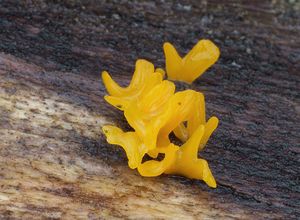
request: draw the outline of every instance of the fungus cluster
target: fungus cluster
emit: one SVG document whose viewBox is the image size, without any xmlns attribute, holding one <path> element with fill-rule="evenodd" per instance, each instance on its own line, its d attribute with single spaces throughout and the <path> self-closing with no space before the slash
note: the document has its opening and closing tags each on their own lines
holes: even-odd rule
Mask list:
<svg viewBox="0 0 300 220">
<path fill-rule="evenodd" d="M 216 182 L 210 170 L 206 160 L 198 157 L 198 151 L 203 149 L 212 133 L 217 128 L 218 120 L 215 116 L 206 120 L 204 95 L 200 92 L 195 91 L 190 89 L 176 92 L 174 80 L 182 81 L 190 84 L 201 75 L 212 65 L 216 62 L 220 54 L 218 47 L 209 40 L 200 40 L 187 55 L 183 59 L 179 56 L 175 48 L 169 43 L 164 43 L 164 50 L 166 62 L 166 72 L 169 80 L 165 79 L 165 70 L 156 67 L 150 62 L 142 59 L 136 60 L 135 71 L 128 87 L 124 88 L 119 86 L 110 76 L 105 70 L 102 74 L 102 79 L 108 93 L 104 98 L 107 102 L 123 112 L 128 124 L 132 127 L 133 131 L 124 131 L 117 126 L 105 125 L 102 129 L 107 139 L 108 143 L 121 146 L 125 150 L 128 160 L 128 166 L 132 169 L 137 169 L 139 173 L 143 176 L 151 177 L 163 174 L 177 174 L 190 178 L 203 180 L 211 187 L 216 188 Z M 170 140 L 171 132 L 182 143 L 181 146 L 177 145 Z M 160 154 L 164 155 L 162 160 L 157 159 Z M 145 162 L 145 155 L 149 156 Z"/>
</svg>

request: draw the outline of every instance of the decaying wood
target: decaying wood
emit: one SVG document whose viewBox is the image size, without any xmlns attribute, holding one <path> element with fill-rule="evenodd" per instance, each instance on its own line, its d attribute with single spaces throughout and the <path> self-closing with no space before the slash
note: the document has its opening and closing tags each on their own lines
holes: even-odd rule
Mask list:
<svg viewBox="0 0 300 220">
<path fill-rule="evenodd" d="M 299 161 L 300 116 L 299 91 L 300 86 L 299 71 L 300 46 L 299 35 L 300 6 L 298 1 L 249 1 L 245 3 L 210 1 L 157 1 L 119 2 L 81 1 L 0 1 L 0 138 L 0 218 L 33 219 L 47 218 L 62 219 L 86 218 L 95 219 L 101 218 L 212 219 L 236 218 L 241 219 L 295 219 L 300 216 Z M 165 40 L 174 43 L 183 54 L 200 38 L 211 38 L 220 48 L 222 53 L 220 61 L 194 84 L 192 88 L 203 91 L 206 97 L 208 115 L 216 115 L 222 122 L 201 155 L 208 160 L 218 184 L 218 189 L 210 189 L 202 182 L 174 176 L 163 176 L 155 178 L 144 178 L 128 168 L 125 155 L 121 149 L 107 144 L 101 132 L 102 124 L 115 124 L 128 129 L 121 113 L 110 107 L 102 98 L 105 93 L 99 74 L 102 69 L 109 70 L 117 81 L 124 85 L 129 82 L 136 58 L 145 58 L 163 67 L 162 45 Z"/>
</svg>

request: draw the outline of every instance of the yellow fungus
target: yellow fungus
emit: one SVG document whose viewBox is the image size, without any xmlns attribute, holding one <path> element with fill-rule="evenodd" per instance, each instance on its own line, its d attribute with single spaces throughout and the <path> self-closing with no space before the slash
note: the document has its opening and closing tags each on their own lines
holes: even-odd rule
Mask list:
<svg viewBox="0 0 300 220">
<path fill-rule="evenodd" d="M 176 158 L 176 152 L 178 151 L 179 147 L 171 143 L 167 147 L 163 148 L 160 148 L 160 153 L 163 153 L 165 156 L 163 160 L 162 161 L 152 160 L 147 161 L 138 166 L 138 170 L 141 175 L 150 177 L 151 176 L 156 176 L 160 175 L 164 172 L 165 172 L 167 168 L 171 166 L 171 164 L 173 164 Z"/>
<path fill-rule="evenodd" d="M 176 153 L 176 160 L 172 164 L 165 172 L 167 174 L 178 174 L 190 178 L 203 180 L 211 187 L 216 188 L 216 182 L 209 168 L 206 160 L 202 159 L 198 159 L 198 148 L 204 137 L 205 129 L 204 125 L 200 125 L 195 131 L 191 137 L 187 141 L 187 142 L 182 145 Z"/>
<path fill-rule="evenodd" d="M 169 102 L 170 97 L 174 94 L 175 90 L 175 86 L 172 82 L 164 81 L 152 89 L 149 93 L 144 96 L 144 99 L 138 102 L 133 102 L 126 110 L 125 108 L 124 114 L 129 124 L 136 132 L 139 137 L 147 147 L 149 151 L 153 149 L 157 146 L 156 145 L 157 136 L 160 129 L 166 122 L 170 116 L 169 113 L 170 109 Z"/>
<path fill-rule="evenodd" d="M 135 71 L 132 78 L 131 82 L 129 86 L 125 88 L 120 87 L 110 76 L 107 71 L 103 71 L 102 76 L 103 82 L 107 90 L 110 95 L 104 97 L 107 102 L 116 107 L 123 110 L 129 105 L 132 100 L 142 99 L 143 95 L 150 90 L 157 84 L 161 83 L 163 77 L 161 72 L 154 72 L 154 65 L 146 60 L 141 59 L 136 61 L 136 66 Z"/>
<path fill-rule="evenodd" d="M 160 73 L 163 79 L 165 76 L 165 71 L 161 68 L 156 68 L 155 71 L 156 72 Z"/>
<path fill-rule="evenodd" d="M 165 71 L 160 68 L 155 69 L 153 64 L 145 60 L 137 60 L 134 74 L 130 83 L 126 88 L 120 87 L 110 76 L 105 70 L 102 74 L 102 78 L 109 95 L 104 97 L 106 101 L 115 107 L 123 111 L 128 124 L 132 127 L 133 131 L 125 132 L 115 126 L 106 125 L 102 129 L 109 143 L 121 146 L 125 151 L 128 158 L 128 164 L 131 169 L 137 169 L 140 174 L 148 177 L 157 176 L 163 174 L 178 174 L 190 178 L 203 180 L 211 187 L 216 188 L 216 182 L 210 170 L 206 160 L 198 158 L 198 151 L 203 149 L 212 133 L 217 128 L 218 120 L 215 116 L 206 121 L 205 104 L 204 94 L 189 89 L 184 91 L 175 92 L 175 83 L 163 79 L 165 75 Z M 166 68 L 169 79 L 184 81 L 190 83 L 198 77 L 218 59 L 219 55 L 219 50 L 210 40 L 201 40 L 194 47 L 184 58 L 181 58 L 174 47 L 168 43 L 164 43 L 164 49 L 166 60 Z M 181 147 L 172 143 L 169 137 L 172 132 L 182 143 Z M 146 154 L 153 158 L 146 161 L 143 161 Z M 165 157 L 159 161 L 157 157 L 161 154 Z"/>
<path fill-rule="evenodd" d="M 191 83 L 200 76 L 211 66 L 218 60 L 220 53 L 219 49 L 214 43 L 209 40 L 200 40 L 184 58 L 181 58 L 172 44 L 168 43 L 164 43 L 164 50 L 166 61 L 166 67 L 168 78 L 172 80 L 185 81 L 183 82 Z"/>
<path fill-rule="evenodd" d="M 135 132 L 124 132 L 119 128 L 115 126 L 111 126 L 107 125 L 102 127 L 102 129 L 107 138 L 108 143 L 118 145 L 122 147 L 126 153 L 128 160 L 128 166 L 132 169 L 134 169 L 138 167 L 138 166 L 141 162 L 143 157 L 147 151 L 146 147 L 145 146 L 140 140 L 137 136 Z"/>
</svg>

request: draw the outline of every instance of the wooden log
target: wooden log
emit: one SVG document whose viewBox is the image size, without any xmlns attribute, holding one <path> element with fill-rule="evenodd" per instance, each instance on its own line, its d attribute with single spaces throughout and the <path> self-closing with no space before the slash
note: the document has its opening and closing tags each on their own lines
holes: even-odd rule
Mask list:
<svg viewBox="0 0 300 220">
<path fill-rule="evenodd" d="M 0 217 L 4 219 L 109 219 L 114 218 L 155 219 L 297 219 L 300 215 L 299 175 L 300 105 L 299 51 L 300 6 L 298 1 L 249 1 L 245 3 L 238 1 L 187 1 L 183 3 L 179 1 L 108 2 L 92 1 L 0 1 L 0 138 Z M 164 66 L 162 47 L 163 41 L 169 41 L 176 45 L 182 53 L 187 52 L 200 38 L 209 38 L 219 46 L 222 54 L 218 63 L 193 84 L 192 88 L 205 93 L 208 115 L 215 115 L 222 121 L 201 156 L 208 160 L 218 184 L 218 189 L 210 189 L 202 182 L 174 176 L 165 175 L 153 178 L 145 178 L 127 167 L 127 160 L 123 151 L 117 147 L 107 144 L 101 130 L 103 124 L 116 124 L 125 129 L 129 128 L 121 113 L 110 107 L 102 98 L 105 93 L 100 77 L 100 70 L 108 70 L 116 80 L 125 86 L 130 80 L 135 60 L 139 58 L 146 58 L 160 67 Z"/>
</svg>

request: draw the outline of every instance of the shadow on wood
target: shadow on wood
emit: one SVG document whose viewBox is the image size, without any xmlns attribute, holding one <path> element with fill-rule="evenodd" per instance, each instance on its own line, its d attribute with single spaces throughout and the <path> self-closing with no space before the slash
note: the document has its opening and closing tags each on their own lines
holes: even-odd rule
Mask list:
<svg viewBox="0 0 300 220">
<path fill-rule="evenodd" d="M 1 1 L 0 66 L 0 133 L 2 140 L 0 144 L 0 216 L 4 218 L 108 218 L 191 218 L 236 218 L 240 219 L 299 218 L 299 139 L 300 127 L 299 122 L 299 53 L 299 2 L 284 3 L 279 1 L 252 3 L 220 3 L 216 1 L 188 1 L 184 4 L 175 2 L 103 3 L 91 1 L 40 1 L 33 3 L 14 1 Z M 221 122 L 202 156 L 208 160 L 218 183 L 217 190 L 209 189 L 203 182 L 172 176 L 163 176 L 155 178 L 144 178 L 128 168 L 125 154 L 121 149 L 107 144 L 101 132 L 101 125 L 109 123 L 129 129 L 121 114 L 107 105 L 102 98 L 105 92 L 100 79 L 100 71 L 106 69 L 123 85 L 129 82 L 136 58 L 145 58 L 163 68 L 163 41 L 173 42 L 184 54 L 200 38 L 210 38 L 221 48 L 221 60 L 191 86 L 206 95 L 208 115 L 218 115 Z"/>
</svg>

